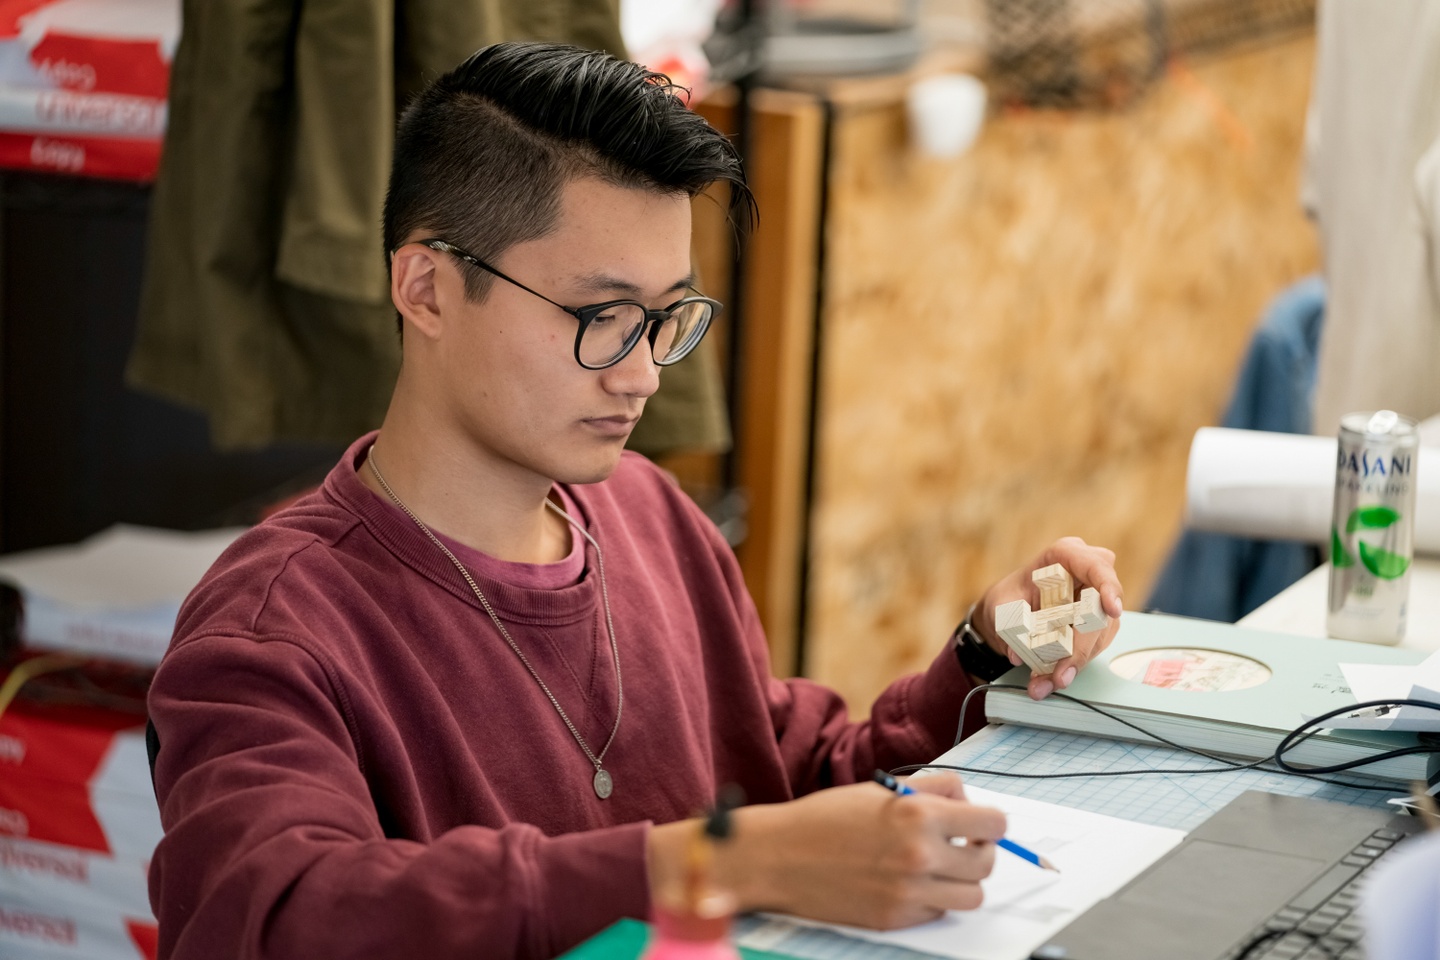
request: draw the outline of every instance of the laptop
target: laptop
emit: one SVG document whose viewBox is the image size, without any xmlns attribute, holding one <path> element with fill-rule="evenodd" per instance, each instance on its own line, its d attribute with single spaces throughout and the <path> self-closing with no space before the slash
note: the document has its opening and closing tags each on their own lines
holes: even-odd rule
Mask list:
<svg viewBox="0 0 1440 960">
<path fill-rule="evenodd" d="M 1269 937 L 1245 958 L 1361 957 L 1356 886 L 1378 860 L 1424 826 L 1418 818 L 1313 799 L 1247 791 L 1207 819 L 1170 852 L 1113 895 L 1095 905 L 1031 954 L 1032 960 L 1214 960 L 1238 957 L 1253 938 Z M 1316 938 L 1324 938 L 1329 952 L 1304 953 L 1314 948 Z"/>
</svg>

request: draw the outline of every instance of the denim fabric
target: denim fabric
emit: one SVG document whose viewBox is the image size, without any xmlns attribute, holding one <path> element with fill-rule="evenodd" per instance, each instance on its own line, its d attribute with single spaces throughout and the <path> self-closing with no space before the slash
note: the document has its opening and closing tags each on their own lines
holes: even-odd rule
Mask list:
<svg viewBox="0 0 1440 960">
<path fill-rule="evenodd" d="M 1312 545 L 1280 541 L 1259 540 L 1188 530 L 1183 533 L 1161 573 L 1149 599 L 1148 608 L 1167 613 L 1231 622 L 1245 615 L 1314 568 L 1321 558 Z M 1229 428 L 1303 434 L 1310 432 L 1310 413 L 1325 300 L 1323 279 L 1313 275 L 1288 288 L 1273 301 L 1253 338 L 1221 426 Z"/>
</svg>

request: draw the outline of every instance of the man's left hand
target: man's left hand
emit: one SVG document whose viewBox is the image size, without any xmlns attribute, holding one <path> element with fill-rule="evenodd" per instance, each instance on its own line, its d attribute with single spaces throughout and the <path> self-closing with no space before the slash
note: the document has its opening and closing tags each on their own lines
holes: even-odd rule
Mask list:
<svg viewBox="0 0 1440 960">
<path fill-rule="evenodd" d="M 1034 570 L 1057 563 L 1069 571 L 1074 581 L 1076 598 L 1082 588 L 1093 587 L 1099 591 L 1102 608 L 1110 620 L 1103 629 L 1087 633 L 1074 632 L 1073 654 L 1057 662 L 1051 675 L 1031 675 L 1028 687 L 1029 696 L 1038 701 L 1057 689 L 1065 689 L 1087 663 L 1110 644 L 1119 628 L 1119 619 L 1123 610 L 1123 590 L 1114 567 L 1115 554 L 1106 548 L 1089 545 L 1077 537 L 1067 537 L 1057 541 L 1039 555 L 1034 562 L 999 581 L 986 592 L 974 615 L 973 626 L 993 649 L 1008 656 L 1013 664 L 1020 665 L 1022 661 L 999 637 L 995 629 L 995 609 L 1007 602 L 1023 599 L 1038 608 L 1039 591 L 1030 577 Z"/>
</svg>

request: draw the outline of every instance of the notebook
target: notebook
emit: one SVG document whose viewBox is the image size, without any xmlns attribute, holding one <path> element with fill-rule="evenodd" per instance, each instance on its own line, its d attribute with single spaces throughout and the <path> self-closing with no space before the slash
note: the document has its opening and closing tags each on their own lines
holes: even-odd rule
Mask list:
<svg viewBox="0 0 1440 960">
<path fill-rule="evenodd" d="M 1209 621 L 1127 612 L 1113 644 L 1082 671 L 1064 693 L 1101 707 L 1179 745 L 1242 758 L 1259 759 L 1271 756 L 1284 735 L 1304 720 L 1356 702 L 1338 664 L 1415 665 L 1425 658 L 1423 651 L 1251 630 Z M 994 690 L 986 693 L 986 715 L 992 721 L 1141 742 L 1155 742 L 1137 730 L 1058 696 L 1034 702 L 1021 690 Z M 1286 754 L 1287 761 L 1307 766 L 1328 766 L 1419 743 L 1415 734 L 1379 731 L 1335 730 L 1307 739 Z M 1363 767 L 1366 774 L 1408 781 L 1426 778 L 1426 754 L 1414 754 Z M 1026 668 L 1016 668 L 997 682 L 1023 685 L 1029 677 Z"/>
<path fill-rule="evenodd" d="M 1358 957 L 1363 930 L 1357 920 L 1358 886 L 1379 861 L 1422 828 L 1419 819 L 1312 799 L 1248 791 L 1211 816 L 1177 846 L 1116 893 L 1097 904 L 1031 953 L 1032 960 L 1217 960 L 1239 957 L 1256 940 L 1245 960 L 1272 957 L 1294 958 L 1321 941 L 1328 957 Z"/>
</svg>

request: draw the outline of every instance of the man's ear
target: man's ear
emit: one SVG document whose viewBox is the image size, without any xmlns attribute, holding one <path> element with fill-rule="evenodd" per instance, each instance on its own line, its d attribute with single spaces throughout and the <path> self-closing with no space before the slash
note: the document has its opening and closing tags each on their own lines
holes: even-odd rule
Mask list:
<svg viewBox="0 0 1440 960">
<path fill-rule="evenodd" d="M 431 339 L 439 337 L 441 321 L 437 291 L 437 261 L 440 254 L 426 246 L 416 243 L 408 243 L 392 253 L 391 274 L 391 296 L 393 304 L 409 326 L 413 327 L 419 335 Z"/>
</svg>

